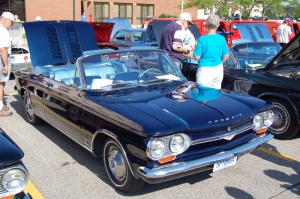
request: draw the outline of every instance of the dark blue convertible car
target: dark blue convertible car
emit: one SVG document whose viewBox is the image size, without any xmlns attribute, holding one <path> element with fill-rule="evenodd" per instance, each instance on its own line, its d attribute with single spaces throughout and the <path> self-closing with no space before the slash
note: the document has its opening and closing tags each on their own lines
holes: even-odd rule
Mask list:
<svg viewBox="0 0 300 199">
<path fill-rule="evenodd" d="M 33 70 L 16 72 L 16 83 L 18 92 L 24 100 L 26 114 L 28 122 L 36 125 L 42 119 L 55 127 L 94 155 L 102 157 L 106 172 L 114 188 L 126 192 L 133 191 L 141 186 L 144 181 L 150 183 L 158 183 L 186 176 L 206 170 L 217 171 L 236 164 L 237 159 L 241 156 L 252 151 L 273 137 L 268 131 L 268 127 L 272 124 L 273 114 L 266 102 L 254 97 L 236 95 L 226 92 L 197 86 L 186 79 L 163 50 L 143 48 L 122 50 L 97 50 L 96 41 L 92 39 L 93 32 L 87 23 L 63 21 L 61 22 L 33 22 L 25 24 L 25 28 L 32 56 Z"/>
</svg>

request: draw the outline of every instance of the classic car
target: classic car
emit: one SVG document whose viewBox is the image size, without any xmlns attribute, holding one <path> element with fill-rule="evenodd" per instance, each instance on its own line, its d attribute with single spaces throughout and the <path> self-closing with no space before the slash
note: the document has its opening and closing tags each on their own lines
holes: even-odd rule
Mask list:
<svg viewBox="0 0 300 199">
<path fill-rule="evenodd" d="M 33 70 L 16 72 L 16 85 L 18 92 L 24 101 L 26 115 L 29 123 L 36 124 L 43 120 L 50 124 L 97 157 L 102 157 L 106 173 L 113 187 L 118 190 L 125 192 L 131 192 L 141 187 L 144 181 L 150 183 L 158 183 L 186 176 L 203 171 L 217 171 L 236 164 L 237 158 L 252 151 L 273 137 L 267 130 L 272 123 L 273 117 L 271 106 L 261 99 L 249 96 L 243 96 L 217 90 L 199 87 L 186 79 L 164 51 L 151 48 L 135 48 L 119 50 L 97 50 L 96 40 L 87 42 L 86 38 L 92 38 L 92 30 L 82 22 L 68 21 L 54 22 L 26 22 L 25 28 L 32 56 Z"/>
<path fill-rule="evenodd" d="M 125 18 L 110 18 L 108 19 L 104 19 L 103 22 L 112 23 L 114 23 L 114 28 L 113 26 L 112 32 L 110 36 L 111 39 L 114 35 L 115 35 L 117 31 L 123 29 L 127 29 L 127 30 L 132 28 L 129 19 Z"/>
<path fill-rule="evenodd" d="M 241 68 L 245 68 L 246 66 L 247 65 L 251 67 L 251 65 L 256 64 L 266 65 L 281 49 L 281 47 L 278 43 L 272 42 L 246 42 L 248 43 L 243 43 L 237 44 L 232 47 L 232 50 L 234 53 L 239 62 Z"/>
<path fill-rule="evenodd" d="M 300 89 L 299 85 L 300 81 L 300 71 L 299 67 L 300 53 L 300 34 L 299 34 L 267 64 L 255 63 L 247 64 L 246 67 L 239 67 L 239 65 L 229 65 L 225 66 L 223 85 L 223 88 L 249 95 L 256 96 L 267 101 L 273 105 L 273 111 L 275 116 L 273 125 L 270 127 L 270 131 L 278 138 L 285 139 L 291 138 L 299 132 L 300 122 Z"/>
<path fill-rule="evenodd" d="M 122 29 L 117 31 L 115 35 L 111 38 L 110 43 L 116 46 L 122 46 L 129 47 L 133 46 L 144 45 L 144 39 L 146 35 L 146 30 L 137 28 L 135 29 Z"/>
<path fill-rule="evenodd" d="M 0 187 L 0 198 L 30 199 L 31 198 L 29 194 L 22 192 L 26 186 L 29 179 L 28 171 L 24 165 L 21 160 L 24 156 L 23 152 L 11 138 L 0 128 L 0 182 L 1 180 Z"/>
<path fill-rule="evenodd" d="M 240 67 L 245 67 L 246 64 L 261 64 L 265 65 L 281 50 L 281 46 L 277 43 L 274 42 L 271 34 L 269 30 L 265 24 L 259 23 L 238 23 L 233 25 L 234 29 L 239 32 L 239 38 L 232 39 L 232 47 L 231 45 L 232 50 L 235 54 L 240 63 Z"/>
</svg>

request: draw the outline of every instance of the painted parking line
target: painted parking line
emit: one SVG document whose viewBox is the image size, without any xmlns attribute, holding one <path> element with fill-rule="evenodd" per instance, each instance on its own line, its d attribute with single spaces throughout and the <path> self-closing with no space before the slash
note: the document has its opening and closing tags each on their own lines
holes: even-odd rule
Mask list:
<svg viewBox="0 0 300 199">
<path fill-rule="evenodd" d="M 280 153 L 276 151 L 274 151 L 270 149 L 263 147 L 259 147 L 257 150 L 272 156 L 285 160 L 290 162 L 297 161 L 297 160 L 286 155 Z"/>
<path fill-rule="evenodd" d="M 27 193 L 29 193 L 33 199 L 44 199 L 44 197 L 39 191 L 36 186 L 31 182 L 33 181 L 29 181 L 27 186 L 26 187 L 24 191 Z"/>
</svg>

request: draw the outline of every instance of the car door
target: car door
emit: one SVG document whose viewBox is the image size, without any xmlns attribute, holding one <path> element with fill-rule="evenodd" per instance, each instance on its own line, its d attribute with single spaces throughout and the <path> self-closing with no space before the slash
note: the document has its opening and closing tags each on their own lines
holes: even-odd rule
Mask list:
<svg viewBox="0 0 300 199">
<path fill-rule="evenodd" d="M 47 85 L 48 85 L 44 100 L 45 102 L 45 107 L 46 119 L 53 125 L 65 134 L 70 137 L 74 140 L 82 145 L 86 144 L 85 143 L 85 134 L 82 130 L 82 124 L 80 118 L 82 103 L 82 98 L 80 94 L 80 90 L 73 85 L 73 78 L 63 78 L 58 81 L 53 79 L 47 78 Z"/>
</svg>

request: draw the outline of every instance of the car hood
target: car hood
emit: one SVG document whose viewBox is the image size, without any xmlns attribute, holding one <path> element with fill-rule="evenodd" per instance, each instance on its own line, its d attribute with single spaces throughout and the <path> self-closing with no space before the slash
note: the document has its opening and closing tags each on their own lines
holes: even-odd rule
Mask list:
<svg viewBox="0 0 300 199">
<path fill-rule="evenodd" d="M 113 26 L 114 28 L 114 23 L 98 22 L 92 22 L 90 23 L 93 29 L 96 39 L 97 42 L 100 43 L 108 43 L 110 42 L 110 38 L 112 34 Z"/>
<path fill-rule="evenodd" d="M 299 64 L 300 42 L 300 33 L 298 33 L 281 51 L 266 65 L 265 70 L 270 70 L 273 68 L 280 68 L 280 66 L 285 66 L 290 64 L 294 62 L 294 63 L 298 62 Z"/>
<path fill-rule="evenodd" d="M 112 18 L 114 19 L 104 19 L 103 21 L 105 22 L 114 23 L 114 26 L 111 33 L 110 38 L 112 38 L 118 30 L 123 29 L 130 29 L 132 28 L 130 23 L 128 19 L 116 18 Z"/>
<path fill-rule="evenodd" d="M 15 163 L 19 161 L 23 158 L 24 154 L 23 151 L 9 138 L 0 128 L 0 167 L 7 165 L 9 165 Z"/>
<path fill-rule="evenodd" d="M 31 59 L 33 67 L 37 66 L 50 65 L 57 65 L 62 64 L 73 63 L 81 56 L 83 51 L 92 50 L 97 50 L 98 48 L 96 40 L 90 24 L 86 22 L 74 21 L 40 21 L 38 22 L 32 22 L 24 23 L 24 26 L 28 43 Z"/>
<path fill-rule="evenodd" d="M 242 121 L 248 120 L 253 117 L 255 113 L 266 107 L 266 102 L 253 97 L 236 95 L 225 93 L 214 89 L 212 90 L 201 91 L 200 95 L 191 96 L 184 99 L 179 99 L 168 93 L 153 91 L 154 92 L 144 91 L 127 92 L 127 94 L 114 96 L 112 95 L 109 96 L 110 102 L 106 101 L 96 96 L 89 96 L 92 100 L 134 122 L 143 128 L 143 133 L 151 136 L 168 134 L 174 132 L 179 132 L 200 131 L 214 128 L 230 126 Z"/>
<path fill-rule="evenodd" d="M 273 39 L 271 34 L 269 30 L 265 24 L 256 23 L 258 24 L 250 23 L 242 23 L 238 24 L 234 24 L 234 25 L 239 32 L 241 36 L 241 39 L 231 41 L 233 42 L 233 45 L 242 43 L 253 42 L 273 42 Z"/>
</svg>

